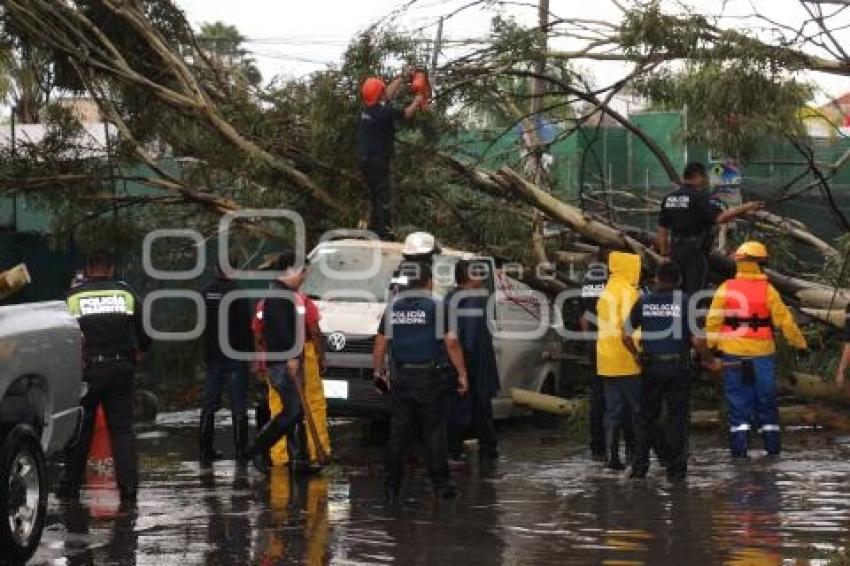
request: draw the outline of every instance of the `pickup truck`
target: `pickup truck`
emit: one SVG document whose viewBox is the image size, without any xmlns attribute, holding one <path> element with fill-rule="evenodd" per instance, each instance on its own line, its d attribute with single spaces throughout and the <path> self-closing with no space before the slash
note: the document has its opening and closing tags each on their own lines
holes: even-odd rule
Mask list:
<svg viewBox="0 0 850 566">
<path fill-rule="evenodd" d="M 82 336 L 76 320 L 68 313 L 65 303 L 54 301 L 0 307 L 0 562 L 22 563 L 29 559 L 38 547 L 46 518 L 48 490 L 45 458 L 65 449 L 77 436 L 82 414 L 80 399 L 84 391 L 82 376 Z"/>
</svg>

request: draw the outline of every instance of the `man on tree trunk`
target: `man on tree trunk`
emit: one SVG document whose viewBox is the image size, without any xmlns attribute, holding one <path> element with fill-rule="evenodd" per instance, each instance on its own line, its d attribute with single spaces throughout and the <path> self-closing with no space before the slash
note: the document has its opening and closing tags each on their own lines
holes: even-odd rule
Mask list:
<svg viewBox="0 0 850 566">
<path fill-rule="evenodd" d="M 678 264 L 682 272 L 682 291 L 692 295 L 706 288 L 708 271 L 708 260 L 711 249 L 714 226 L 728 223 L 743 215 L 763 208 L 763 203 L 752 202 L 723 211 L 718 203 L 712 199 L 707 190 L 708 178 L 705 167 L 702 163 L 691 162 L 687 165 L 683 174 L 684 181 L 681 187 L 665 196 L 662 202 L 657 237 L 658 250 L 664 257 L 669 257 Z"/>
<path fill-rule="evenodd" d="M 394 153 L 395 127 L 396 121 L 401 119 L 410 120 L 425 101 L 424 95 L 418 93 L 409 105 L 403 109 L 396 108 L 392 103 L 403 85 L 404 77 L 397 77 L 387 86 L 380 78 L 370 77 L 365 80 L 361 89 L 363 106 L 360 116 L 358 136 L 358 145 L 361 169 L 369 190 L 371 205 L 369 229 L 375 232 L 381 240 L 391 239 L 391 162 Z"/>
</svg>

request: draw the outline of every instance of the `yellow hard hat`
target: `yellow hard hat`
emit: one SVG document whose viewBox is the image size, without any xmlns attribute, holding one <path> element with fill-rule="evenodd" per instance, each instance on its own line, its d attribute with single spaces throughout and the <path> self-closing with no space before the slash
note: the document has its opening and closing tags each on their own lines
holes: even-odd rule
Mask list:
<svg viewBox="0 0 850 566">
<path fill-rule="evenodd" d="M 768 259 L 768 252 L 766 247 L 762 243 L 755 241 L 749 241 L 744 243 L 736 250 L 735 257 L 735 261 L 747 260 L 762 261 Z"/>
</svg>

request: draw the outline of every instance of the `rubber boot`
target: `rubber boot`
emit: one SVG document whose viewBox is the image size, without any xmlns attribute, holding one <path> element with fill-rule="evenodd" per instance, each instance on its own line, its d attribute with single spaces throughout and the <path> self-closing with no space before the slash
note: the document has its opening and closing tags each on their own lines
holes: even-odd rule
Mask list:
<svg viewBox="0 0 850 566">
<path fill-rule="evenodd" d="M 769 456 L 778 456 L 781 451 L 781 437 L 779 431 L 766 431 L 762 433 L 765 450 Z"/>
<path fill-rule="evenodd" d="M 243 414 L 233 418 L 233 431 L 235 454 L 235 458 L 238 464 L 242 465 L 247 463 L 248 459 L 246 455 L 247 452 L 249 424 L 247 415 Z"/>
<path fill-rule="evenodd" d="M 208 411 L 202 411 L 200 421 L 199 448 L 199 459 L 202 465 L 210 465 L 213 461 L 222 457 L 222 454 L 214 449 L 214 412 Z"/>
<path fill-rule="evenodd" d="M 286 418 L 281 414 L 272 419 L 258 434 L 253 444 L 245 453 L 245 458 L 252 460 L 256 468 L 262 473 L 266 475 L 270 474 L 271 464 L 271 460 L 269 452 L 272 446 L 290 430 L 302 416 L 300 413 Z"/>
<path fill-rule="evenodd" d="M 625 466 L 620 459 L 619 450 L 619 433 L 615 430 L 606 431 L 606 443 L 608 447 L 608 459 L 605 466 L 608 469 L 618 471 L 625 470 Z"/>
<path fill-rule="evenodd" d="M 748 458 L 748 449 L 749 431 L 745 430 L 741 431 L 736 431 L 730 432 L 729 439 L 731 456 L 734 458 Z"/>
</svg>

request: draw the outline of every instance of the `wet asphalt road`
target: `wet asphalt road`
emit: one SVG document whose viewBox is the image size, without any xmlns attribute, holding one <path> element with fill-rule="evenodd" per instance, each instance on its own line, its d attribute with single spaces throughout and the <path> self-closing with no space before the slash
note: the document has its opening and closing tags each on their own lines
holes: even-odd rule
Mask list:
<svg viewBox="0 0 850 566">
<path fill-rule="evenodd" d="M 79 505 L 62 505 L 51 497 L 47 530 L 34 564 L 153 564 L 157 566 L 201 564 L 402 564 L 652 564 L 691 565 L 728 564 L 825 564 L 831 552 L 850 543 L 850 438 L 836 438 L 824 432 L 798 431 L 785 435 L 787 451 L 780 461 L 755 460 L 742 466 L 730 463 L 718 434 L 701 435 L 693 439 L 691 474 L 686 486 L 671 487 L 656 468 L 646 482 L 631 482 L 621 475 L 605 472 L 559 429 L 543 429 L 524 421 L 501 429 L 502 455 L 495 469 L 482 474 L 476 463 L 455 475 L 462 491 L 456 502 L 435 501 L 428 492 L 420 469 L 409 479 L 402 504 L 387 509 L 381 492 L 380 449 L 337 432 L 342 462 L 316 478 L 292 479 L 281 469 L 269 482 L 250 469 L 241 469 L 224 460 L 205 473 L 195 463 L 196 441 L 192 414 L 161 415 L 160 424 L 139 430 L 139 446 L 143 480 L 137 511 L 120 511 L 114 490 L 88 489 Z M 229 435 L 219 434 L 219 444 L 225 448 Z"/>
</svg>

